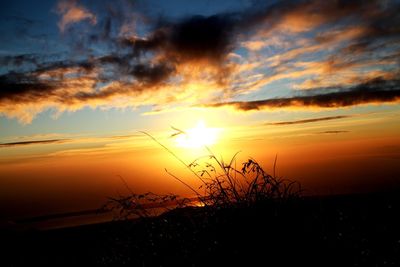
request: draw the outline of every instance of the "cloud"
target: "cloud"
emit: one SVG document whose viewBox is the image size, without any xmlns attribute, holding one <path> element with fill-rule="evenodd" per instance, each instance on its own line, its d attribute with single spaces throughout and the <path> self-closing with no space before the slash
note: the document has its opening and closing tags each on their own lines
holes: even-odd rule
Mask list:
<svg viewBox="0 0 400 267">
<path fill-rule="evenodd" d="M 228 55 L 233 51 L 236 46 L 237 30 L 239 19 L 233 14 L 218 14 L 211 16 L 193 16 L 175 21 L 171 21 L 165 20 L 158 22 L 158 27 L 146 37 L 137 37 L 139 36 L 119 38 L 119 42 L 122 47 L 131 49 L 133 58 L 139 59 L 144 57 L 150 53 L 156 54 L 153 61 L 145 63 L 151 65 L 168 66 L 168 70 L 181 69 L 188 65 L 195 66 L 201 66 L 205 69 L 210 70 L 209 74 L 213 74 L 211 78 L 222 82 L 221 74 L 225 75 L 229 73 L 229 64 Z M 177 74 L 173 71 L 168 74 Z M 163 76 L 166 80 L 169 76 Z"/>
<path fill-rule="evenodd" d="M 347 115 L 343 115 L 341 116 L 337 116 L 323 117 L 308 119 L 299 120 L 291 121 L 285 121 L 277 122 L 265 123 L 265 125 L 274 125 L 278 126 L 283 125 L 302 124 L 307 123 L 317 122 L 321 121 L 334 120 L 346 118 L 352 117 Z"/>
<path fill-rule="evenodd" d="M 175 71 L 174 66 L 169 65 L 167 63 L 163 63 L 156 65 L 152 65 L 138 64 L 132 67 L 131 74 L 137 78 L 138 79 L 150 84 L 156 84 L 160 82 L 165 80 L 168 77 Z"/>
<path fill-rule="evenodd" d="M 7 56 L 0 56 L 0 64 L 3 66 L 14 66 L 19 67 L 23 64 L 28 64 L 37 65 L 37 55 L 33 54 L 20 54 L 22 55 L 11 56 L 5 55 Z"/>
<path fill-rule="evenodd" d="M 181 75 L 185 75 L 187 82 L 177 85 L 165 81 L 164 77 L 175 70 L 168 65 L 157 65 L 153 66 L 136 64 L 121 66 L 117 62 L 117 66 L 113 67 L 105 72 L 100 67 L 104 59 L 100 58 L 94 60 L 89 64 L 54 63 L 35 72 L 0 75 L 0 113 L 10 118 L 16 118 L 23 124 L 30 123 L 37 114 L 45 110 L 52 109 L 55 115 L 65 111 L 75 111 L 85 107 L 98 108 L 128 108 L 151 105 L 156 109 L 168 104 L 178 102 L 182 103 L 191 102 L 196 99 L 207 98 L 212 90 L 219 86 L 214 82 L 191 74 L 192 68 L 180 70 Z M 114 61 L 115 59 L 109 58 L 105 61 Z M 115 82 L 116 74 L 119 80 Z"/>
<path fill-rule="evenodd" d="M 349 89 L 328 93 L 313 95 L 293 96 L 295 97 L 269 99 L 250 101 L 238 101 L 217 103 L 204 105 L 208 107 L 212 107 L 231 106 L 239 110 L 247 111 L 265 109 L 302 107 L 306 108 L 310 107 L 325 108 L 336 108 L 352 106 L 375 103 L 398 102 L 400 101 L 400 80 L 395 80 L 389 81 L 377 79 L 367 83 L 353 87 Z"/>
<path fill-rule="evenodd" d="M 117 142 L 134 138 L 142 138 L 144 135 L 136 134 L 122 135 L 100 136 L 69 136 L 64 138 L 42 139 L 38 139 L 41 137 L 43 138 L 60 136 L 60 134 L 41 134 L 39 135 L 24 136 L 14 137 L 14 142 L 8 142 L 0 143 L 0 148 L 5 147 L 11 147 L 31 145 L 41 145 L 65 143 L 86 143 L 84 144 L 93 143 L 102 143 Z M 20 141 L 15 141 L 19 139 Z"/>
<path fill-rule="evenodd" d="M 350 131 L 342 130 L 332 130 L 328 131 L 319 132 L 316 134 L 338 134 L 343 133 L 347 133 Z"/>
<path fill-rule="evenodd" d="M 399 4 L 390 1 L 385 4 L 381 1 L 292 1 L 270 3 L 260 1 L 243 10 L 219 13 L 210 16 L 190 15 L 181 18 L 151 17 L 132 9 L 132 2 L 119 1 L 100 12 L 101 8 L 96 9 L 96 15 L 76 1 L 62 1 L 57 4 L 57 11 L 61 16 L 58 24 L 61 31 L 70 28 L 72 34 L 65 37 L 71 47 L 68 55 L 34 54 L 7 55 L 0 57 L 0 62 L 7 70 L 0 75 L 0 114 L 29 124 L 37 114 L 49 109 L 56 114 L 66 111 L 75 111 L 84 107 L 99 108 L 136 108 L 147 105 L 157 110 L 210 103 L 214 106 L 229 105 L 244 110 L 255 110 L 264 108 L 301 107 L 338 107 L 372 103 L 394 102 L 398 100 L 398 88 L 382 88 L 393 83 L 398 76 L 400 34 Z M 279 94 L 287 97 L 249 101 L 235 101 L 245 99 L 247 94 L 258 91 L 267 96 L 272 82 L 282 81 L 290 84 L 290 90 Z M 78 27 L 69 26 L 82 21 L 88 21 L 94 25 L 82 33 Z M 382 85 L 371 88 L 374 79 Z M 140 21 L 145 27 L 137 27 Z"/>
<path fill-rule="evenodd" d="M 233 48 L 231 39 L 235 24 L 233 16 L 228 15 L 216 15 L 208 17 L 198 16 L 191 17 L 173 25 L 170 30 L 168 53 L 175 54 L 182 60 L 188 60 L 207 59 L 210 61 L 221 61 Z"/>
<path fill-rule="evenodd" d="M 93 25 L 97 23 L 97 19 L 95 15 L 81 5 L 77 4 L 77 0 L 62 0 L 58 3 L 56 11 L 61 17 L 60 21 L 58 22 L 58 26 L 61 32 L 64 32 L 66 28 L 72 24 L 77 23 L 84 20 L 88 20 Z"/>
<path fill-rule="evenodd" d="M 249 50 L 253 51 L 257 51 L 262 49 L 268 45 L 268 43 L 264 41 L 256 40 L 254 41 L 249 41 L 243 42 L 243 44 L 242 45 Z"/>
<path fill-rule="evenodd" d="M 68 139 L 51 139 L 47 140 L 40 140 L 22 141 L 16 142 L 0 143 L 0 148 L 4 147 L 8 147 L 23 146 L 30 145 L 47 144 L 60 143 L 70 140 Z"/>
</svg>

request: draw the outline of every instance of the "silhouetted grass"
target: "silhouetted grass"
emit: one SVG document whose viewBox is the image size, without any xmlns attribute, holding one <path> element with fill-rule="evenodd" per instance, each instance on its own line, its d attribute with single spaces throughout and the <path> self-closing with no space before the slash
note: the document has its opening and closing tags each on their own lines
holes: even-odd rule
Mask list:
<svg viewBox="0 0 400 267">
<path fill-rule="evenodd" d="M 301 197 L 300 184 L 275 177 L 276 158 L 271 176 L 253 159 L 249 159 L 236 168 L 236 155 L 228 162 L 219 159 L 208 149 L 209 155 L 187 163 L 163 146 L 187 168 L 201 184 L 197 189 L 169 172 L 173 177 L 194 192 L 196 201 L 202 203 L 202 207 L 190 206 L 193 199 L 183 199 L 173 194 L 159 195 L 152 193 L 138 194 L 132 191 L 124 179 L 120 177 L 129 194 L 110 198 L 104 208 L 114 210 L 118 220 L 141 216 L 141 220 L 123 220 L 99 224 L 44 231 L 12 232 L 0 232 L 4 246 L 0 262 L 4 266 L 193 266 L 396 266 L 400 266 L 400 196 L 399 192 L 317 197 Z M 167 205 L 172 208 L 158 217 L 159 210 Z"/>
<path fill-rule="evenodd" d="M 173 194 L 159 195 L 149 192 L 142 194 L 137 194 L 131 190 L 122 177 L 120 177 L 130 194 L 116 197 L 110 197 L 108 202 L 102 208 L 114 211 L 116 219 L 126 219 L 134 217 L 148 217 L 161 213 L 154 208 L 164 208 L 169 210 L 168 206 L 179 207 L 184 207 L 195 202 L 199 203 L 208 209 L 251 206 L 257 203 L 268 201 L 285 201 L 291 199 L 300 197 L 302 191 L 300 183 L 277 177 L 275 171 L 276 167 L 277 157 L 275 157 L 273 171 L 273 175 L 267 173 L 255 159 L 251 158 L 244 162 L 237 168 L 236 158 L 239 152 L 234 155 L 228 162 L 218 158 L 209 148 L 205 146 L 208 155 L 199 158 L 189 163 L 187 163 L 169 148 L 147 132 L 142 132 L 168 152 L 179 162 L 185 166 L 201 184 L 197 189 L 187 183 L 181 178 L 166 169 L 165 170 L 168 174 L 189 189 L 196 195 L 195 200 L 191 199 L 183 198 Z M 178 132 L 171 135 L 174 136 L 186 133 L 173 127 Z"/>
</svg>

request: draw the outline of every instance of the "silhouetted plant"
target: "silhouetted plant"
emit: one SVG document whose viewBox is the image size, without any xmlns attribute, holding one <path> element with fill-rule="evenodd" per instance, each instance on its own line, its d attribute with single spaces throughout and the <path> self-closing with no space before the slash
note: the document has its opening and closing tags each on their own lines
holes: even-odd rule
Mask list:
<svg viewBox="0 0 400 267">
<path fill-rule="evenodd" d="M 229 163 L 225 163 L 222 158 L 220 161 L 208 147 L 207 149 L 210 154 L 205 160 L 198 159 L 187 165 L 202 177 L 205 182 L 199 189 L 204 188 L 204 194 L 199 193 L 201 202 L 206 205 L 217 206 L 226 206 L 238 204 L 250 205 L 256 202 L 267 200 L 282 200 L 295 197 L 299 197 L 301 192 L 301 185 L 297 182 L 279 178 L 275 176 L 276 158 L 275 159 L 273 176 L 269 174 L 262 168 L 258 162 L 251 158 L 244 162 L 241 169 L 235 168 L 237 152 L 232 158 Z"/>
<path fill-rule="evenodd" d="M 248 206 L 262 201 L 273 200 L 285 200 L 300 197 L 302 190 L 299 182 L 280 178 L 275 175 L 277 157 L 275 157 L 273 171 L 273 175 L 268 174 L 260 165 L 257 161 L 251 158 L 241 164 L 241 168 L 236 168 L 236 158 L 239 152 L 234 155 L 229 162 L 219 159 L 206 145 L 205 148 L 210 155 L 199 158 L 188 164 L 167 147 L 147 132 L 141 132 L 149 137 L 167 151 L 190 171 L 202 184 L 196 189 L 177 176 L 165 169 L 168 174 L 193 192 L 196 196 L 196 200 L 204 206 L 211 207 L 224 207 L 238 205 L 243 205 Z M 156 207 L 163 207 L 168 209 L 167 205 L 173 203 L 175 207 L 182 207 L 194 202 L 186 198 L 180 198 L 176 195 L 172 194 L 164 195 L 158 195 L 150 192 L 143 194 L 137 194 L 132 191 L 121 177 L 124 183 L 130 192 L 129 196 L 121 196 L 109 199 L 104 208 L 117 212 L 117 218 L 122 219 L 129 218 L 133 216 L 146 217 L 154 215 L 150 210 Z M 186 132 L 173 128 L 177 132 L 171 135 L 173 137 Z"/>
<path fill-rule="evenodd" d="M 128 219 L 136 217 L 150 217 L 158 214 L 156 211 L 157 208 L 168 209 L 168 205 L 173 205 L 176 207 L 180 207 L 185 205 L 185 200 L 178 200 L 177 197 L 179 196 L 172 194 L 162 195 L 158 195 L 151 192 L 146 192 L 148 193 L 140 194 L 131 193 L 126 196 L 110 197 L 106 204 L 101 209 L 108 210 L 114 212 L 114 219 Z"/>
<path fill-rule="evenodd" d="M 116 197 L 109 197 L 107 202 L 102 206 L 100 210 L 112 211 L 114 215 L 114 219 L 120 220 L 129 219 L 137 217 L 141 218 L 154 216 L 160 213 L 157 209 L 169 210 L 172 207 L 176 208 L 179 207 L 184 207 L 190 200 L 186 198 L 179 198 L 178 195 L 173 194 L 169 194 L 161 195 L 150 192 L 145 193 L 141 194 L 134 193 L 122 176 L 118 176 L 121 180 L 129 192 L 129 195 L 120 195 Z"/>
</svg>

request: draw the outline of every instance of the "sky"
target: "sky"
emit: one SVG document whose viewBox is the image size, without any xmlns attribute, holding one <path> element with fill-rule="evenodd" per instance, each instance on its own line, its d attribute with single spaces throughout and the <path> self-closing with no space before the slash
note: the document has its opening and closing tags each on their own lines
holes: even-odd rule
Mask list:
<svg viewBox="0 0 400 267">
<path fill-rule="evenodd" d="M 239 150 L 238 161 L 253 157 L 271 172 L 276 154 L 278 176 L 299 181 L 310 195 L 373 191 L 393 189 L 400 185 L 400 116 L 400 2 L 387 0 L 375 1 L 191 1 L 119 0 L 113 1 L 75 0 L 43 1 L 12 0 L 0 2 L 0 207 L 1 219 L 96 208 L 110 196 L 127 193 L 120 176 L 137 192 L 176 193 L 189 196 L 187 189 L 166 173 L 165 168 L 192 184 L 196 182 L 179 162 L 143 132 L 149 133 L 188 163 L 196 158 L 207 154 L 199 140 L 213 134 L 210 148 L 217 156 L 228 160 Z M 183 141 L 174 135 L 177 129 L 185 130 L 203 128 L 192 141 Z"/>
</svg>

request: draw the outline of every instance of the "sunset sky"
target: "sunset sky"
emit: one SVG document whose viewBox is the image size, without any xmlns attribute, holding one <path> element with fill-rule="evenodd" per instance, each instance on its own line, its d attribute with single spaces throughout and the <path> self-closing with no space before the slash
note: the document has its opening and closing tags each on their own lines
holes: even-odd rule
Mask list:
<svg viewBox="0 0 400 267">
<path fill-rule="evenodd" d="M 385 190 L 400 186 L 400 1 L 176 1 L 134 0 L 99 1 L 91 0 L 31 1 L 1 1 L 0 17 L 0 178 L 0 219 L 97 208 L 109 196 L 128 193 L 119 176 L 123 177 L 134 191 L 190 195 L 189 191 L 165 172 L 165 168 L 192 184 L 196 182 L 188 171 L 166 151 L 141 131 L 149 133 L 188 163 L 208 153 L 202 145 L 207 144 L 215 154 L 228 160 L 239 150 L 237 165 L 252 156 L 270 173 L 277 154 L 277 174 L 284 178 L 300 181 L 308 194 L 323 194 Z M 192 140 L 183 140 L 172 127 L 193 133 Z"/>
</svg>

